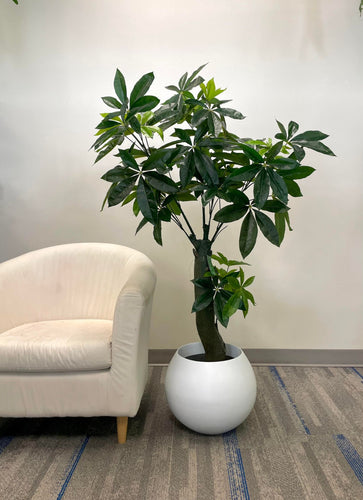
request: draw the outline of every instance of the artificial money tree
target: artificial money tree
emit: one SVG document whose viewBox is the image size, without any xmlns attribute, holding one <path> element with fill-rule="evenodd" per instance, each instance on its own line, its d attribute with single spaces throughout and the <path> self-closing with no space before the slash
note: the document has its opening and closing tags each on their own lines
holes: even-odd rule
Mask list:
<svg viewBox="0 0 363 500">
<path fill-rule="evenodd" d="M 218 329 L 218 323 L 226 327 L 231 316 L 240 309 L 246 317 L 250 303 L 254 304 L 254 298 L 248 289 L 255 277 L 245 277 L 242 261 L 230 260 L 221 253 L 213 254 L 212 249 L 218 237 L 228 223 L 240 222 L 239 247 L 242 258 L 247 257 L 254 248 L 259 230 L 273 245 L 280 246 L 287 226 L 290 230 L 288 196 L 301 197 L 301 191 L 296 181 L 307 177 L 314 172 L 314 168 L 302 165 L 306 148 L 328 155 L 335 155 L 322 141 L 329 136 L 317 130 L 298 133 L 298 124 L 291 120 L 287 127 L 277 121 L 279 130 L 274 139 L 254 140 L 237 136 L 227 129 L 227 119 L 241 120 L 245 117 L 239 112 L 225 105 L 230 101 L 219 99 L 224 90 L 216 88 L 213 77 L 206 84 L 200 74 L 202 66 L 189 76 L 186 72 L 177 84 L 165 87 L 174 94 L 162 105 L 157 97 L 147 94 L 154 79 L 153 73 L 142 75 L 129 95 L 123 74 L 117 69 L 114 81 L 115 97 L 103 97 L 103 102 L 113 110 L 102 114 L 102 120 L 97 127 L 97 139 L 92 146 L 98 154 L 96 162 L 115 150 L 119 164 L 103 175 L 102 179 L 110 183 L 103 205 L 107 202 L 109 206 L 132 204 L 133 214 L 141 217 L 136 232 L 149 223 L 153 226 L 153 237 L 162 246 L 162 228 L 165 223 L 173 222 L 184 232 L 193 248 L 195 260 L 194 279 L 195 300 L 192 309 L 196 314 L 196 327 L 205 351 L 205 361 L 220 361 L 226 358 L 225 345 Z M 193 228 L 183 208 L 185 203 L 199 203 L 201 213 L 201 225 L 199 230 Z"/>
</svg>

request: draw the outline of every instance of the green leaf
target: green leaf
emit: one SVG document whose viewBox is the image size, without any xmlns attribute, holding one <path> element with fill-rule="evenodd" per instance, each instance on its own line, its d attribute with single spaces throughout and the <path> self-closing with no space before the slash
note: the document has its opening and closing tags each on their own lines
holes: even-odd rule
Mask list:
<svg viewBox="0 0 363 500">
<path fill-rule="evenodd" d="M 139 170 L 139 167 L 136 161 L 132 155 L 129 151 L 130 150 L 123 150 L 119 149 L 119 152 L 117 156 L 119 156 L 124 164 L 132 169 Z"/>
<path fill-rule="evenodd" d="M 286 213 L 284 214 L 286 223 L 289 229 L 289 231 L 292 231 L 293 230 L 290 224 L 290 220 L 289 215 L 290 214 Z"/>
<path fill-rule="evenodd" d="M 149 89 L 154 79 L 154 75 L 151 71 L 150 73 L 144 75 L 138 80 L 133 89 L 130 96 L 130 104 L 131 108 L 135 106 L 136 101 L 137 101 L 144 96 Z"/>
<path fill-rule="evenodd" d="M 206 120 L 206 119 L 208 115 L 208 111 L 205 109 L 200 109 L 202 110 L 197 110 L 193 115 L 191 122 L 191 125 L 194 127 L 199 127 L 204 120 Z"/>
<path fill-rule="evenodd" d="M 253 295 L 247 290 L 243 289 L 242 292 L 243 299 L 246 303 L 248 306 L 248 300 L 251 301 L 252 304 L 255 305 L 255 301 Z"/>
<path fill-rule="evenodd" d="M 256 220 L 259 227 L 264 236 L 274 245 L 279 246 L 280 244 L 279 236 L 276 228 L 274 224 L 270 218 L 261 212 L 255 211 Z"/>
<path fill-rule="evenodd" d="M 286 129 L 282 123 L 277 120 L 276 121 L 281 132 L 282 136 L 281 138 L 285 140 L 287 139 L 287 134 L 288 136 Z"/>
<path fill-rule="evenodd" d="M 159 216 L 160 220 L 167 222 L 170 222 L 171 218 L 171 214 L 170 210 L 166 207 L 163 207 L 159 212 Z"/>
<path fill-rule="evenodd" d="M 248 157 L 253 161 L 257 163 L 263 163 L 263 158 L 256 150 L 249 146 L 245 144 L 241 144 L 240 146 L 241 148 Z"/>
<path fill-rule="evenodd" d="M 255 278 L 255 276 L 253 276 L 249 277 L 243 284 L 243 287 L 245 287 L 249 286 L 254 282 Z"/>
<path fill-rule="evenodd" d="M 203 108 L 207 107 L 206 106 L 206 104 L 204 102 L 194 98 L 190 98 L 185 100 L 185 103 L 194 108 L 195 107 L 199 106 Z"/>
<path fill-rule="evenodd" d="M 285 214 L 283 213 L 275 213 L 274 217 L 275 219 L 275 224 L 278 234 L 279 238 L 279 242 L 281 246 L 281 244 L 284 238 L 285 232 Z"/>
<path fill-rule="evenodd" d="M 291 158 L 276 158 L 276 159 L 269 161 L 269 165 L 270 165 L 279 169 L 280 170 L 291 170 L 297 168 L 300 164 L 295 160 Z"/>
<path fill-rule="evenodd" d="M 184 187 L 189 184 L 189 183 L 193 176 L 195 172 L 194 159 L 194 155 L 193 151 L 190 151 L 186 156 L 183 163 L 181 164 L 180 169 L 180 178 L 182 187 Z"/>
<path fill-rule="evenodd" d="M 262 207 L 268 199 L 270 187 L 270 180 L 267 172 L 264 167 L 259 173 L 256 178 L 254 185 L 254 198 L 255 204 L 258 208 L 262 208 Z"/>
<path fill-rule="evenodd" d="M 117 109 L 120 109 L 122 105 L 118 100 L 113 97 L 107 96 L 106 97 L 102 97 L 103 102 L 110 107 Z"/>
<path fill-rule="evenodd" d="M 223 311 L 223 316 L 224 318 L 228 318 L 230 317 L 239 309 L 241 300 L 238 293 L 234 293 L 228 300 L 224 306 Z"/>
<path fill-rule="evenodd" d="M 145 182 L 141 177 L 137 189 L 137 200 L 141 211 L 143 215 L 147 220 L 149 222 L 155 225 L 157 222 L 157 206 L 155 198 L 153 193 L 151 189 Z"/>
<path fill-rule="evenodd" d="M 214 217 L 214 220 L 224 223 L 231 222 L 235 221 L 243 217 L 246 213 L 248 209 L 248 206 L 242 207 L 240 205 L 236 205 L 232 204 L 233 205 L 228 205 L 224 207 L 217 212 Z"/>
<path fill-rule="evenodd" d="M 294 153 L 293 153 L 297 161 L 301 162 L 304 158 L 305 157 L 305 153 L 304 149 L 300 146 L 294 143 L 292 143 L 292 148 L 293 146 Z"/>
<path fill-rule="evenodd" d="M 118 121 L 110 120 L 106 118 L 107 119 L 102 120 L 95 128 L 99 130 L 104 130 L 112 128 L 119 127 L 120 125 L 120 123 Z"/>
<path fill-rule="evenodd" d="M 298 135 L 293 138 L 294 142 L 301 142 L 320 141 L 330 136 L 328 136 L 328 135 L 319 131 L 313 130 L 315 131 L 308 131 Z"/>
<path fill-rule="evenodd" d="M 127 119 L 139 112 L 149 111 L 159 104 L 159 99 L 153 96 L 144 96 L 134 102 L 127 116 Z"/>
<path fill-rule="evenodd" d="M 206 120 L 204 120 L 197 128 L 196 132 L 195 133 L 195 140 L 194 138 L 195 145 L 208 131 L 208 125 Z"/>
<path fill-rule="evenodd" d="M 225 318 L 223 315 L 223 309 L 226 302 L 221 293 L 217 293 L 215 296 L 214 301 L 214 312 L 217 319 L 221 324 L 222 326 L 226 327 L 228 326 L 229 318 Z"/>
<path fill-rule="evenodd" d="M 188 80 L 187 80 L 185 88 L 188 90 L 190 90 L 197 86 L 199 86 L 204 80 L 204 78 L 200 76 L 199 76 L 192 80 L 190 81 L 190 77 Z M 190 82 L 189 84 L 189 80 Z"/>
<path fill-rule="evenodd" d="M 282 177 L 274 171 L 270 169 L 269 168 L 268 173 L 270 177 L 270 182 L 272 190 L 276 197 L 280 199 L 284 204 L 287 204 L 288 200 L 288 191 L 285 183 Z"/>
<path fill-rule="evenodd" d="M 209 111 L 208 114 L 207 118 L 208 126 L 209 131 L 212 135 L 217 136 L 219 135 L 222 129 L 222 125 L 220 120 L 216 114 L 212 112 Z"/>
<path fill-rule="evenodd" d="M 284 178 L 286 186 L 287 186 L 288 192 L 291 196 L 296 197 L 301 197 L 303 196 L 299 187 L 297 183 L 290 179 L 288 179 Z"/>
<path fill-rule="evenodd" d="M 292 121 L 290 121 L 288 127 L 288 139 L 292 139 L 290 138 L 296 133 L 299 128 L 299 126 L 296 122 Z"/>
<path fill-rule="evenodd" d="M 243 265 L 248 265 L 249 267 L 249 264 L 243 261 L 232 260 L 228 260 L 228 266 Z"/>
<path fill-rule="evenodd" d="M 137 199 L 135 199 L 133 205 L 133 212 L 136 217 L 140 212 L 140 208 L 138 204 Z M 132 193 L 136 195 L 136 192 L 135 191 Z"/>
<path fill-rule="evenodd" d="M 179 201 L 196 201 L 197 199 L 195 196 L 188 192 L 180 192 L 180 191 L 176 194 L 175 199 L 177 199 Z"/>
<path fill-rule="evenodd" d="M 172 213 L 176 215 L 180 215 L 181 213 L 180 207 L 178 203 L 175 199 L 172 199 L 171 201 L 167 203 L 167 206 Z"/>
<path fill-rule="evenodd" d="M 99 161 L 114 149 L 117 145 L 118 140 L 113 140 L 109 142 L 108 142 L 100 152 L 97 156 L 95 162 L 93 163 L 97 163 Z"/>
<path fill-rule="evenodd" d="M 154 115 L 149 121 L 149 125 L 154 125 L 158 123 L 162 122 L 167 119 L 168 120 L 169 120 L 176 115 L 175 111 L 172 110 L 169 105 L 165 106 L 162 106 L 156 110 L 155 109 Z"/>
<path fill-rule="evenodd" d="M 243 114 L 236 110 L 229 108 L 217 108 L 216 111 L 222 115 L 225 116 L 235 119 L 241 120 L 245 118 L 245 116 L 243 116 Z"/>
<path fill-rule="evenodd" d="M 249 206 L 250 202 L 249 198 L 246 195 L 246 194 L 236 189 L 233 190 L 227 193 L 226 197 L 227 201 L 230 201 L 235 205 L 241 206 L 239 207 Z"/>
<path fill-rule="evenodd" d="M 173 133 L 172 136 L 176 136 L 177 137 L 183 141 L 191 145 L 192 144 L 190 136 L 190 131 L 188 131 L 184 129 L 175 128 Z"/>
<path fill-rule="evenodd" d="M 198 74 L 208 63 L 206 63 L 202 65 L 195 70 L 193 72 L 187 81 L 187 86 L 191 83 Z"/>
<path fill-rule="evenodd" d="M 145 178 L 151 186 L 159 191 L 164 192 L 170 194 L 176 193 L 178 190 L 178 186 L 173 180 L 166 176 L 155 172 L 146 172 L 144 175 Z"/>
<path fill-rule="evenodd" d="M 281 140 L 285 140 L 288 138 L 286 137 L 285 137 L 283 133 L 276 133 L 274 137 L 277 139 Z"/>
<path fill-rule="evenodd" d="M 212 262 L 211 256 L 209 254 L 207 257 L 208 266 L 212 276 L 216 276 L 217 274 L 217 272 Z"/>
<path fill-rule="evenodd" d="M 288 211 L 290 209 L 286 205 L 281 202 L 277 200 L 269 200 L 263 205 L 262 210 L 275 213 L 283 213 Z"/>
<path fill-rule="evenodd" d="M 250 211 L 246 216 L 243 221 L 241 228 L 239 240 L 239 246 L 242 257 L 245 258 L 251 252 L 255 245 L 257 237 L 257 224 L 252 212 Z"/>
<path fill-rule="evenodd" d="M 166 86 L 165 88 L 172 91 L 177 92 L 179 92 L 179 88 L 177 86 L 173 85 L 168 85 L 170 86 Z"/>
<path fill-rule="evenodd" d="M 153 235 L 156 242 L 161 246 L 162 246 L 162 237 L 161 230 L 162 232 L 161 226 L 161 222 L 159 219 L 158 221 L 154 226 L 153 231 Z"/>
<path fill-rule="evenodd" d="M 108 195 L 108 206 L 111 207 L 117 205 L 123 201 L 130 193 L 134 187 L 136 178 L 135 176 L 134 178 L 126 179 L 120 182 L 115 186 L 111 190 Z"/>
<path fill-rule="evenodd" d="M 183 89 L 186 82 L 187 80 L 188 74 L 187 72 L 182 75 L 182 76 L 179 80 L 178 84 L 180 89 Z"/>
<path fill-rule="evenodd" d="M 129 169 L 121 166 L 116 166 L 116 167 L 106 172 L 101 178 L 102 179 L 108 182 L 119 182 L 127 178 L 131 177 L 135 175 L 135 171 Z"/>
<path fill-rule="evenodd" d="M 237 164 L 243 166 L 247 166 L 251 163 L 250 162 L 248 158 L 245 154 L 241 153 L 228 153 L 224 151 L 217 151 L 213 154 L 217 159 L 221 159 L 224 160 L 233 164 Z M 222 147 L 228 147 L 228 141 L 225 141 L 225 146 L 222 143 L 219 138 L 218 140 L 222 146 Z M 203 140 L 200 144 L 201 147 L 204 147 L 204 142 Z M 208 144 L 205 145 L 208 147 Z M 210 146 L 213 147 L 213 144 Z M 208 140 L 207 138 L 206 143 Z"/>
<path fill-rule="evenodd" d="M 123 206 L 129 203 L 133 200 L 135 199 L 136 195 L 136 191 L 132 191 L 134 192 L 130 192 L 132 193 L 126 197 L 122 203 L 122 207 Z"/>
<path fill-rule="evenodd" d="M 143 218 L 139 224 L 136 230 L 135 235 L 148 223 L 148 220 L 145 218 Z"/>
<path fill-rule="evenodd" d="M 210 277 L 204 277 L 200 278 L 191 280 L 194 285 L 200 288 L 213 289 L 213 283 Z"/>
<path fill-rule="evenodd" d="M 218 174 L 213 163 L 210 158 L 200 151 L 195 149 L 194 155 L 195 165 L 197 170 L 201 176 L 204 182 L 205 182 L 209 185 L 219 185 L 219 179 Z"/>
<path fill-rule="evenodd" d="M 121 72 L 117 69 L 114 79 L 114 87 L 116 94 L 119 98 L 122 104 L 123 103 L 127 100 L 127 94 L 126 85 L 124 77 Z"/>
<path fill-rule="evenodd" d="M 280 152 L 282 148 L 284 142 L 280 141 L 273 146 L 268 151 L 265 156 L 267 157 L 265 158 L 269 161 L 277 156 Z"/>
<path fill-rule="evenodd" d="M 336 156 L 332 150 L 322 143 L 320 142 L 305 142 L 307 143 L 300 142 L 299 144 L 304 147 L 307 148 L 317 151 L 317 152 L 331 156 Z"/>
<path fill-rule="evenodd" d="M 307 166 L 300 166 L 297 168 L 289 171 L 281 172 L 280 173 L 281 176 L 285 179 L 302 179 L 307 177 L 311 175 L 315 170 L 314 168 Z"/>
<path fill-rule="evenodd" d="M 216 260 L 219 264 L 223 265 L 227 265 L 228 267 L 228 260 L 221 252 L 217 252 L 217 255 L 213 254 L 211 255 L 212 259 Z"/>
<path fill-rule="evenodd" d="M 233 169 L 232 173 L 226 178 L 225 183 L 241 182 L 246 181 L 251 181 L 261 169 L 262 167 L 259 165 L 251 165 L 237 169 Z"/>
<path fill-rule="evenodd" d="M 124 129 L 123 127 L 119 127 L 117 126 L 107 130 L 107 131 L 102 133 L 98 138 L 92 145 L 90 149 L 94 148 L 96 151 L 108 140 L 116 136 L 121 137 L 123 133 Z"/>
<path fill-rule="evenodd" d="M 130 125 L 133 129 L 136 132 L 140 134 L 141 132 L 141 126 L 136 116 L 133 116 L 128 120 Z"/>
<path fill-rule="evenodd" d="M 212 302 L 214 293 L 213 290 L 208 290 L 197 297 L 194 303 L 192 308 L 192 312 L 196 312 L 200 311 L 204 309 Z"/>
</svg>

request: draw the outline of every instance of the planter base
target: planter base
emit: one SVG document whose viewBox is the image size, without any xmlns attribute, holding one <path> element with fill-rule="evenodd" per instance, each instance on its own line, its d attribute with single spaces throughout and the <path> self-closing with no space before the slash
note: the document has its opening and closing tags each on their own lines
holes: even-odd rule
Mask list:
<svg viewBox="0 0 363 500">
<path fill-rule="evenodd" d="M 215 362 L 204 362 L 187 359 L 188 356 L 200 354 L 204 352 L 202 344 L 198 342 L 185 345 L 178 349 L 168 366 L 165 383 L 166 395 L 169 406 L 176 418 L 187 427 L 197 432 L 210 435 L 223 433 L 235 428 L 245 420 L 254 406 L 256 395 L 256 379 L 252 368 L 247 358 L 241 349 L 231 344 L 226 344 L 227 353 L 232 359 Z"/>
</svg>

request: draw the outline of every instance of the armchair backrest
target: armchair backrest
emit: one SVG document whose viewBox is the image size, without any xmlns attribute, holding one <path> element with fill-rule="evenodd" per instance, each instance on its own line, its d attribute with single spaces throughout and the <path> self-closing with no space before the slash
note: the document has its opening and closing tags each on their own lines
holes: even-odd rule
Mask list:
<svg viewBox="0 0 363 500">
<path fill-rule="evenodd" d="M 133 271 L 135 267 L 135 260 L 145 264 L 149 259 L 141 253 L 133 249 L 119 245 L 100 243 L 77 243 L 56 246 L 30 252 L 0 264 L 0 333 L 16 326 L 30 322 L 60 319 L 83 319 L 87 318 L 112 320 L 117 298 L 123 285 L 129 277 L 128 267 Z"/>
</svg>

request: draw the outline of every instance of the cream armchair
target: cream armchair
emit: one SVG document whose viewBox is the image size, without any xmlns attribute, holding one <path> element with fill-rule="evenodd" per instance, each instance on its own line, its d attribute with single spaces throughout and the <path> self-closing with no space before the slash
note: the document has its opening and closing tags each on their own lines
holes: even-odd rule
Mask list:
<svg viewBox="0 0 363 500">
<path fill-rule="evenodd" d="M 30 252 L 0 264 L 0 417 L 100 416 L 117 416 L 118 442 L 125 442 L 128 418 L 137 413 L 147 379 L 148 333 L 154 287 L 156 279 L 153 265 L 147 257 L 138 251 L 123 246 L 99 243 L 81 243 L 56 246 Z"/>
</svg>

